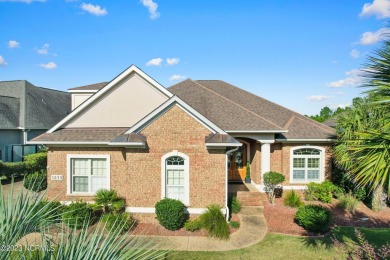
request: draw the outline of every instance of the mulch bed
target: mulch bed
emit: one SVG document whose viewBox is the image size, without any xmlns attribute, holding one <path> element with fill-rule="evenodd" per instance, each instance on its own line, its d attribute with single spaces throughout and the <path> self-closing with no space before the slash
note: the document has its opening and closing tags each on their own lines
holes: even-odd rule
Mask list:
<svg viewBox="0 0 390 260">
<path fill-rule="evenodd" d="M 337 200 L 334 198 L 332 204 L 327 204 L 319 202 L 305 202 L 305 204 L 319 204 L 331 210 L 332 214 L 331 227 L 340 226 L 367 227 L 370 228 L 390 228 L 390 208 L 386 208 L 379 212 L 374 212 L 364 204 L 361 202 L 354 213 L 350 213 L 345 211 L 337 206 Z M 275 201 L 275 205 L 273 205 L 267 201 L 264 202 L 264 215 L 267 221 L 269 232 L 274 232 L 293 235 L 304 236 L 311 236 L 316 235 L 305 230 L 294 222 L 294 216 L 298 209 L 288 207 L 283 205 L 283 198 L 277 198 Z"/>
<path fill-rule="evenodd" d="M 160 224 L 148 223 L 138 223 L 135 228 L 131 232 L 132 235 L 137 235 L 158 236 L 200 236 L 207 237 L 207 231 L 203 229 L 197 231 L 191 232 L 186 230 L 184 227 L 180 229 L 175 231 L 171 231 L 166 229 L 162 226 Z M 238 215 L 234 214 L 233 213 L 231 220 L 231 221 L 235 221 L 240 222 Z M 239 230 L 230 226 L 230 232 L 231 234 Z"/>
</svg>

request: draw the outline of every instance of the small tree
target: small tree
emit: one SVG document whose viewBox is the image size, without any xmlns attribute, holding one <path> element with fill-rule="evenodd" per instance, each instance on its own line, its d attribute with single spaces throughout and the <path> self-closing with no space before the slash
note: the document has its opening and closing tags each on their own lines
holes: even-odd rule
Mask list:
<svg viewBox="0 0 390 260">
<path fill-rule="evenodd" d="M 263 176 L 263 182 L 265 186 L 265 190 L 271 203 L 274 204 L 275 196 L 275 189 L 285 180 L 285 176 L 277 172 L 270 171 L 270 172 L 265 173 Z"/>
</svg>

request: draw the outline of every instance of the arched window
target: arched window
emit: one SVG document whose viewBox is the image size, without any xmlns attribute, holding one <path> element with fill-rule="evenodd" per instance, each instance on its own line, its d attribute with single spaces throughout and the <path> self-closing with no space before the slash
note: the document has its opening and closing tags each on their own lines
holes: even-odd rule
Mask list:
<svg viewBox="0 0 390 260">
<path fill-rule="evenodd" d="M 324 149 L 320 147 L 296 147 L 291 150 L 291 182 L 297 183 L 320 182 L 324 180 Z"/>
<path fill-rule="evenodd" d="M 174 151 L 175 152 L 169 153 L 162 157 L 162 198 L 168 198 L 177 199 L 181 201 L 188 206 L 189 202 L 189 161 L 188 157 L 184 154 Z"/>
</svg>

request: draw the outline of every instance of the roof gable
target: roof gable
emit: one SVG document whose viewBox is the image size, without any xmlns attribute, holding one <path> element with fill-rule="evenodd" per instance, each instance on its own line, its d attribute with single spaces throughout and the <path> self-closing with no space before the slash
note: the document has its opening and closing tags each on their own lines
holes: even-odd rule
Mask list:
<svg viewBox="0 0 390 260">
<path fill-rule="evenodd" d="M 131 127 L 129 130 L 125 132 L 126 134 L 135 133 L 139 133 L 154 121 L 171 109 L 173 106 L 177 106 L 180 108 L 208 129 L 213 133 L 227 134 L 223 130 L 208 119 L 202 115 L 197 111 L 191 107 L 178 97 L 174 96 L 168 100 L 160 106 L 146 116 L 141 120 Z"/>
<path fill-rule="evenodd" d="M 129 127 L 141 119 L 172 96 L 170 92 L 142 71 L 136 66 L 132 65 L 106 85 L 90 98 L 75 109 L 65 118 L 51 129 L 47 133 L 51 133 L 62 127 L 68 128 L 83 127 Z M 146 100 L 149 102 L 144 102 Z"/>
</svg>

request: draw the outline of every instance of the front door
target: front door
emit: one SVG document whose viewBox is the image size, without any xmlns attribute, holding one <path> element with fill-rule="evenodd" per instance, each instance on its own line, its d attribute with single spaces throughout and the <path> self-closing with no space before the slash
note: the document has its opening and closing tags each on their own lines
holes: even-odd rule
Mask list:
<svg viewBox="0 0 390 260">
<path fill-rule="evenodd" d="M 248 158 L 247 157 L 247 144 L 243 143 L 241 147 L 234 153 L 230 155 L 228 167 L 229 167 L 228 178 L 229 181 L 243 181 L 245 180 L 246 172 L 246 166 Z"/>
</svg>

